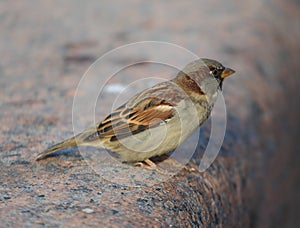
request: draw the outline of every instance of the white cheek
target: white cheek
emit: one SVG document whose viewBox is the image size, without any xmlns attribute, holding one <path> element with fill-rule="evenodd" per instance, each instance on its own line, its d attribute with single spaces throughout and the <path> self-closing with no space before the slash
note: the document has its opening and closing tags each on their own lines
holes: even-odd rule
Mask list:
<svg viewBox="0 0 300 228">
<path fill-rule="evenodd" d="M 213 94 L 213 98 L 212 99 L 214 103 L 216 101 L 218 96 L 218 92 L 217 92 Z"/>
<path fill-rule="evenodd" d="M 217 92 L 213 94 L 212 98 L 215 99 L 217 98 L 218 94 Z"/>
</svg>

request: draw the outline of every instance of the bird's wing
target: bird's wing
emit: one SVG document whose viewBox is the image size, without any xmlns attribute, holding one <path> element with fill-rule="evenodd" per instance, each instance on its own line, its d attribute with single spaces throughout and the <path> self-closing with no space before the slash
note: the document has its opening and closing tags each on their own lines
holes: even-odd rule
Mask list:
<svg viewBox="0 0 300 228">
<path fill-rule="evenodd" d="M 110 138 L 111 141 L 128 137 L 128 136 L 136 134 L 145 130 L 151 128 L 158 126 L 162 121 L 166 122 L 174 115 L 175 109 L 173 105 L 167 102 L 164 99 L 156 97 L 148 97 L 141 100 L 135 104 L 131 108 L 124 105 L 120 107 L 102 121 L 98 126 L 97 131 L 100 138 Z"/>
</svg>

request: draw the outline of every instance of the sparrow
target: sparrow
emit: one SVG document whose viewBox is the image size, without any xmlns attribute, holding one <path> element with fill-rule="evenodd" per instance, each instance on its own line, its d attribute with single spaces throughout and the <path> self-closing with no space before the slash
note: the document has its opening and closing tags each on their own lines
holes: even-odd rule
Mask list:
<svg viewBox="0 0 300 228">
<path fill-rule="evenodd" d="M 135 95 L 125 103 L 111 113 L 103 120 L 79 134 L 55 145 L 38 154 L 36 159 L 41 160 L 51 155 L 60 150 L 77 146 L 89 146 L 107 149 L 117 155 L 118 159 L 127 163 L 137 163 L 144 162 L 152 166 L 153 162 L 148 159 L 165 154 L 175 149 L 199 127 L 210 115 L 218 94 L 222 89 L 224 79 L 236 71 L 225 67 L 217 61 L 209 59 L 201 58 L 190 63 L 181 70 L 174 79 L 160 83 Z"/>
</svg>

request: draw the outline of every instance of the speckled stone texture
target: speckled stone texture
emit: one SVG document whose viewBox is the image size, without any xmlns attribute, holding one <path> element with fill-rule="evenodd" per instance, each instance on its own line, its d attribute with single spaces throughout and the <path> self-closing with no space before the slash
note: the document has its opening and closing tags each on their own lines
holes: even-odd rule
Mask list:
<svg viewBox="0 0 300 228">
<path fill-rule="evenodd" d="M 299 225 L 299 149 L 295 140 L 299 134 L 299 96 L 300 6 L 298 1 L 261 0 L 247 1 L 230 0 L 226 1 L 139 1 L 135 0 L 114 2 L 110 1 L 76 1 L 0 1 L 0 138 L 0 227 L 29 227 L 50 226 L 79 227 L 88 226 L 125 227 L 153 226 L 160 227 L 294 227 Z M 200 56 L 219 60 L 237 71 L 235 75 L 224 82 L 224 90 L 228 119 L 225 140 L 220 153 L 211 167 L 204 173 L 198 172 L 197 168 L 209 134 L 209 122 L 205 124 L 194 157 L 179 173 L 162 182 L 154 183 L 160 175 L 151 170 L 137 171 L 135 187 L 111 182 L 95 171 L 76 149 L 64 154 L 39 162 L 34 161 L 36 154 L 51 145 L 72 135 L 72 104 L 77 85 L 91 63 L 106 52 L 121 45 L 144 40 L 164 41 L 175 43 L 192 51 Z M 107 114 L 116 94 L 103 97 L 98 121 Z M 152 181 L 152 186 L 139 185 L 146 171 Z M 128 170 L 125 164 L 114 167 L 115 177 Z M 104 67 L 110 68 L 125 60 L 114 60 Z M 87 116 L 82 116 L 80 120 L 88 125 L 93 121 Z M 140 73 L 136 70 L 118 80 L 126 80 L 126 76 L 134 77 Z M 103 171 L 113 168 L 103 161 Z M 171 162 L 169 167 L 177 166 Z"/>
</svg>

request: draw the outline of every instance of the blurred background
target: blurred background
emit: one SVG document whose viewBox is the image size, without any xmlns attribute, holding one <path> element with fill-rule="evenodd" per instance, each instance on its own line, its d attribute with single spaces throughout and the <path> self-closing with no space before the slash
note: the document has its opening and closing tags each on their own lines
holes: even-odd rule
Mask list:
<svg viewBox="0 0 300 228">
<path fill-rule="evenodd" d="M 10 198 L 17 193 L 12 189 L 20 179 L 33 178 L 37 174 L 27 177 L 24 173 L 35 168 L 34 155 L 51 144 L 72 135 L 72 104 L 77 85 L 87 69 L 98 57 L 115 48 L 134 42 L 148 40 L 170 42 L 188 49 L 201 57 L 215 59 L 236 70 L 236 74 L 226 80 L 224 84 L 224 92 L 228 116 L 228 128 L 224 148 L 229 151 L 231 163 L 241 180 L 240 198 L 246 225 L 252 227 L 296 227 L 298 223 L 300 181 L 298 137 L 300 132 L 299 125 L 299 99 L 300 43 L 300 3 L 295 0 L 265 0 L 241 1 L 235 0 L 219 1 L 215 0 L 207 1 L 192 0 L 183 2 L 165 1 L 153 1 L 149 2 L 137 0 L 117 1 L 0 1 L 0 8 L 0 145 L 0 183 L 1 218 L 5 218 L 5 224 L 18 217 L 19 222 L 27 219 L 27 214 L 20 215 L 19 208 L 32 201 L 22 200 L 23 194 Z M 114 60 L 105 67 L 109 68 L 128 60 Z M 108 105 L 113 99 L 113 92 L 105 97 Z M 99 115 L 103 117 L 108 113 L 104 108 Z M 39 200 L 31 203 L 39 205 Z M 130 71 L 124 75 L 135 74 Z M 6 206 L 11 210 L 2 210 Z"/>
</svg>

